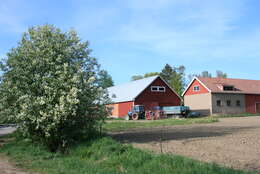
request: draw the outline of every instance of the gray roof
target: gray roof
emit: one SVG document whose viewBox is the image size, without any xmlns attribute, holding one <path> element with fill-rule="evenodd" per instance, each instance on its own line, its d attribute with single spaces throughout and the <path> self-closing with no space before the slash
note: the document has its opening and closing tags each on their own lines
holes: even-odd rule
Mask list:
<svg viewBox="0 0 260 174">
<path fill-rule="evenodd" d="M 113 103 L 124 102 L 128 101 L 132 101 L 146 88 L 159 76 L 154 76 L 146 78 L 140 80 L 132 81 L 131 82 L 107 88 L 109 95 L 109 96 Z"/>
</svg>

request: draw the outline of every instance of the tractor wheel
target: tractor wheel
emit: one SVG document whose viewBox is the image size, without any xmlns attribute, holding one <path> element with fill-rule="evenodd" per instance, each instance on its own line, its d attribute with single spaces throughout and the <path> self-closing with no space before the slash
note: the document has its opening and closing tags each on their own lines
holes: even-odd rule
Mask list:
<svg viewBox="0 0 260 174">
<path fill-rule="evenodd" d="M 139 116 L 138 113 L 133 113 L 132 116 L 132 120 L 138 120 Z"/>
</svg>

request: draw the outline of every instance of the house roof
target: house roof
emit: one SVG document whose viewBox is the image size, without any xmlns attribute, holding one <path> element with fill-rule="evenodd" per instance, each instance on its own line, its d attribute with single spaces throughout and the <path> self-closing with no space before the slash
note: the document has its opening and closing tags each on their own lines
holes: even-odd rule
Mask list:
<svg viewBox="0 0 260 174">
<path fill-rule="evenodd" d="M 132 101 L 146 88 L 156 79 L 160 76 L 153 76 L 151 77 L 150 77 L 142 79 L 119 85 L 108 88 L 107 88 L 109 96 L 113 103 L 117 103 L 121 102 Z"/>
<path fill-rule="evenodd" d="M 192 82 L 196 79 L 205 86 L 206 86 L 209 91 L 213 93 L 231 93 L 250 94 L 260 94 L 260 80 L 251 80 L 241 79 L 223 78 L 210 78 L 196 77 Z M 222 87 L 224 86 L 233 86 L 235 90 L 233 91 L 223 91 Z M 188 89 L 190 85 L 186 88 Z"/>
</svg>

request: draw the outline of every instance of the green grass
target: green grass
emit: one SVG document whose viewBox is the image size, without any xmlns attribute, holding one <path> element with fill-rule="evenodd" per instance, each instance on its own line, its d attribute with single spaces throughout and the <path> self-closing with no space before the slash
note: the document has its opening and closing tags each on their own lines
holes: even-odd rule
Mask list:
<svg viewBox="0 0 260 174">
<path fill-rule="evenodd" d="M 107 121 L 105 125 L 104 126 L 105 131 L 119 131 L 126 130 L 134 128 L 147 128 L 156 127 L 167 126 L 180 125 L 184 125 L 198 123 L 211 123 L 216 122 L 219 120 L 217 118 L 211 117 L 205 117 L 201 118 L 197 118 L 181 119 L 171 119 L 153 120 L 147 120 L 127 121 L 119 120 Z"/>
<path fill-rule="evenodd" d="M 115 118 L 110 117 L 106 118 L 106 120 L 126 120 L 123 118 Z"/>
<path fill-rule="evenodd" d="M 226 114 L 214 116 L 214 117 L 218 118 L 222 118 L 235 117 L 245 117 L 256 116 L 260 116 L 260 114 L 255 114 L 247 113 L 243 113 L 241 114 Z"/>
<path fill-rule="evenodd" d="M 68 154 L 52 153 L 48 152 L 40 145 L 34 144 L 27 140 L 12 140 L 7 144 L 0 148 L 0 155 L 5 155 L 12 159 L 18 166 L 32 172 L 36 172 L 40 174 L 122 174 L 126 173 L 131 174 L 204 174 L 245 174 L 246 172 L 231 169 L 219 166 L 219 165 L 211 163 L 205 163 L 183 157 L 163 154 L 159 155 L 137 149 L 129 145 L 123 145 L 107 137 L 104 137 L 99 139 L 88 142 L 84 142 L 76 146 L 71 148 Z"/>
</svg>

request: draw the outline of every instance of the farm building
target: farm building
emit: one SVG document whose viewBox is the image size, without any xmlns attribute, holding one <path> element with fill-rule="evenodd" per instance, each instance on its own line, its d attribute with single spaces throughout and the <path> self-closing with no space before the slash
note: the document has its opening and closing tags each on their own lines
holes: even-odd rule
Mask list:
<svg viewBox="0 0 260 174">
<path fill-rule="evenodd" d="M 112 103 L 108 106 L 112 108 L 112 117 L 122 117 L 126 116 L 129 111 L 131 110 L 132 106 L 137 105 L 144 105 L 146 110 L 150 109 L 156 106 L 179 106 L 181 103 L 181 99 L 171 87 L 159 76 L 154 76 L 152 77 L 146 78 L 139 80 L 134 81 L 124 84 L 116 86 L 111 87 L 107 89 L 109 94 L 109 96 L 112 101 Z"/>
<path fill-rule="evenodd" d="M 260 113 L 260 80 L 250 80 L 223 78 L 207 78 L 195 77 L 190 83 L 182 95 L 184 96 L 184 101 L 185 105 L 190 107 L 191 110 L 201 112 L 203 115 L 226 114 L 253 113 Z"/>
</svg>

